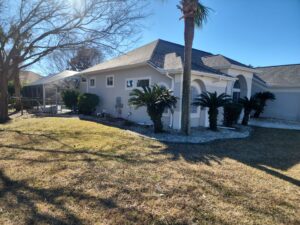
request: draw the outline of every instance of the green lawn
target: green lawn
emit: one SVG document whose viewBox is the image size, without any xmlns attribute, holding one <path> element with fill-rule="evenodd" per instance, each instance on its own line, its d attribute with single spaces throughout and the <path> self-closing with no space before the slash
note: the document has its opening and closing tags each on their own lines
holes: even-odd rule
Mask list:
<svg viewBox="0 0 300 225">
<path fill-rule="evenodd" d="M 118 129 L 76 119 L 58 118 L 31 118 L 27 119 L 16 119 L 5 125 L 0 125 L 0 224 L 119 224 L 264 224 L 300 224 L 300 132 L 283 130 L 256 128 L 252 136 L 247 139 L 219 141 L 200 145 L 171 145 L 134 136 Z"/>
</svg>

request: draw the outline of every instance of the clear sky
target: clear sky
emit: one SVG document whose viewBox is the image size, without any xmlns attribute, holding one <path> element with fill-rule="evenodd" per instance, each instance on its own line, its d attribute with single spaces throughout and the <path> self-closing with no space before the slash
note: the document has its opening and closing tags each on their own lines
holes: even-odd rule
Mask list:
<svg viewBox="0 0 300 225">
<path fill-rule="evenodd" d="M 254 66 L 263 66 L 300 63 L 300 0 L 203 0 L 202 3 L 214 10 L 211 13 L 208 21 L 201 30 L 197 29 L 193 47 L 216 54 L 222 54 L 246 64 L 250 64 Z M 183 32 L 183 21 L 179 21 L 180 13 L 176 6 L 179 0 L 151 0 L 149 7 L 153 15 L 148 17 L 145 23 L 146 28 L 143 33 L 143 37 L 137 45 L 138 46 L 148 43 L 159 38 L 182 44 L 184 43 Z"/>
</svg>

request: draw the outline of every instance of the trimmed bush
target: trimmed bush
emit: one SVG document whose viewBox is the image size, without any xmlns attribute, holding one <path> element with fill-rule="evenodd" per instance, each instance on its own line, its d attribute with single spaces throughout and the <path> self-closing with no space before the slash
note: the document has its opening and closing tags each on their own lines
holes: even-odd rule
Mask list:
<svg viewBox="0 0 300 225">
<path fill-rule="evenodd" d="M 72 89 L 67 89 L 62 92 L 62 97 L 63 101 L 67 108 L 72 109 L 70 110 L 76 111 L 78 103 L 78 97 L 80 93 L 76 90 Z"/>
<path fill-rule="evenodd" d="M 100 101 L 98 96 L 94 94 L 84 93 L 85 94 L 80 94 L 78 98 L 78 109 L 80 114 L 89 115 L 90 115 L 95 112 L 96 108 L 98 105 Z"/>
<path fill-rule="evenodd" d="M 233 127 L 233 125 L 237 124 L 243 107 L 242 106 L 241 104 L 237 103 L 229 103 L 224 106 L 224 126 L 231 127 Z"/>
</svg>

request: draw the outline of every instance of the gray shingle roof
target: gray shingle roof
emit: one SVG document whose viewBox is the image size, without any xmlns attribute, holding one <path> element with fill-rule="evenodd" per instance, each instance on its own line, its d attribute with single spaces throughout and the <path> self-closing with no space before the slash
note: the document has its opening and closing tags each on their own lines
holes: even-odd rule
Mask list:
<svg viewBox="0 0 300 225">
<path fill-rule="evenodd" d="M 171 67 L 174 69 L 182 68 L 182 64 L 184 56 L 184 46 L 174 43 L 159 39 L 155 41 L 129 52 L 125 54 L 102 63 L 94 66 L 88 69 L 81 72 L 82 74 L 89 73 L 111 69 L 118 68 L 118 67 L 134 65 L 141 63 L 148 63 L 157 68 L 162 69 L 171 69 Z M 207 66 L 203 63 L 202 58 L 208 56 L 213 56 L 213 54 L 204 51 L 193 49 L 192 54 L 192 70 L 202 72 L 217 74 L 223 76 L 229 76 L 219 71 Z"/>
<path fill-rule="evenodd" d="M 300 64 L 293 64 L 291 65 L 270 66 L 268 67 L 257 67 L 257 69 L 262 72 L 260 73 L 255 74 L 261 79 L 271 86 L 286 87 L 300 87 Z"/>
</svg>

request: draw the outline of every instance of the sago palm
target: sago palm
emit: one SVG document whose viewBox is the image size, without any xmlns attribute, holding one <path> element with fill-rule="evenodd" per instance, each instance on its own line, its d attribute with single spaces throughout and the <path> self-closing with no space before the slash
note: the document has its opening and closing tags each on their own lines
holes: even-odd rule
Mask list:
<svg viewBox="0 0 300 225">
<path fill-rule="evenodd" d="M 222 107 L 229 102 L 230 102 L 231 98 L 227 94 L 223 93 L 219 95 L 218 96 L 217 92 L 203 92 L 203 93 L 198 96 L 200 97 L 195 98 L 193 103 L 192 104 L 196 106 L 199 106 L 204 107 L 209 109 L 208 113 L 209 115 L 209 125 L 211 130 L 216 131 L 217 129 L 217 125 L 218 111 L 219 113 L 218 108 Z"/>
<path fill-rule="evenodd" d="M 184 19 L 184 38 L 185 42 L 184 55 L 183 82 L 182 97 L 182 107 L 181 124 L 181 128 L 182 132 L 189 136 L 190 132 L 190 97 L 191 81 L 192 49 L 194 37 L 195 26 L 200 28 L 207 19 L 209 11 L 209 8 L 205 7 L 199 0 L 181 0 L 177 6 L 181 10 L 182 14 L 182 18 Z"/>
<path fill-rule="evenodd" d="M 163 131 L 163 125 L 161 120 L 163 112 L 168 108 L 173 112 L 177 102 L 177 97 L 173 96 L 171 91 L 163 87 L 161 87 L 156 84 L 150 87 L 146 86 L 141 89 L 134 89 L 130 94 L 129 104 L 135 106 L 135 108 L 145 107 L 147 108 L 147 112 L 151 119 L 153 123 L 154 127 L 154 133 L 158 133 Z"/>
<path fill-rule="evenodd" d="M 276 100 L 276 98 L 274 94 L 268 91 L 264 92 L 260 92 L 255 95 L 256 98 L 258 102 L 258 105 L 254 115 L 254 118 L 259 118 L 261 113 L 263 113 L 266 106 L 267 101 L 272 101 Z"/>
<path fill-rule="evenodd" d="M 243 105 L 244 113 L 243 119 L 242 121 L 242 125 L 247 126 L 249 121 L 250 115 L 252 111 L 257 109 L 258 105 L 257 98 L 254 96 L 253 95 L 250 99 L 247 97 L 242 98 L 238 101 Z"/>
</svg>

